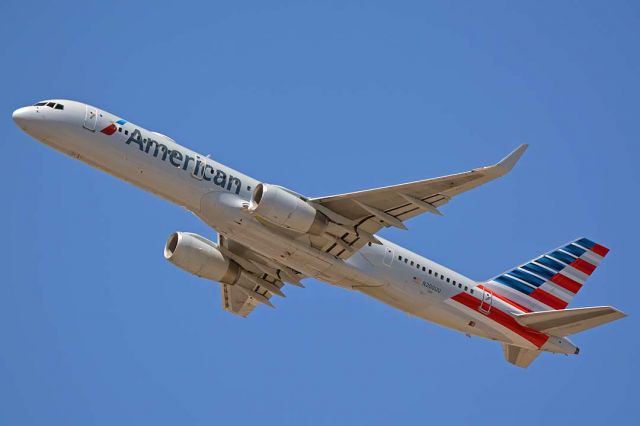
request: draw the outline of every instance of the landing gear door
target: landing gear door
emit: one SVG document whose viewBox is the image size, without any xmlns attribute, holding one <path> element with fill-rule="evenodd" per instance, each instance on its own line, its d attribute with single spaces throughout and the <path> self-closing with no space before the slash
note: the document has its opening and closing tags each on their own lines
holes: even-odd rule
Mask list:
<svg viewBox="0 0 640 426">
<path fill-rule="evenodd" d="M 97 118 L 98 113 L 96 108 L 86 105 L 86 109 L 84 121 L 83 123 L 83 127 L 87 129 L 87 130 L 94 131 L 96 130 Z"/>
<path fill-rule="evenodd" d="M 492 306 L 492 297 L 493 299 L 492 293 L 483 288 L 482 291 L 482 299 L 479 308 L 480 311 L 485 314 L 489 314 Z"/>
</svg>

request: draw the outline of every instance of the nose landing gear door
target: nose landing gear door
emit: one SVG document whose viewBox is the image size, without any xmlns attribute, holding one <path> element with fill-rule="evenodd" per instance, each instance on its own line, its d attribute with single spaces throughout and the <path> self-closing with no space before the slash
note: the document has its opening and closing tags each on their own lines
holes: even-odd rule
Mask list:
<svg viewBox="0 0 640 426">
<path fill-rule="evenodd" d="M 97 117 L 98 113 L 96 108 L 86 105 L 86 110 L 83 125 L 84 128 L 91 131 L 96 131 Z"/>
</svg>

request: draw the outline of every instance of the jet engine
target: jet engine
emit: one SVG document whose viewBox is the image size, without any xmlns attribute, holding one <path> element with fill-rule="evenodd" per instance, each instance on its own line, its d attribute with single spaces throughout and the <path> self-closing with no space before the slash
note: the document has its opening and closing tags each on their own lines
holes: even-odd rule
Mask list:
<svg viewBox="0 0 640 426">
<path fill-rule="evenodd" d="M 323 233 L 327 227 L 329 221 L 326 216 L 312 206 L 299 196 L 279 186 L 271 185 L 260 183 L 255 188 L 252 194 L 249 206 L 249 211 L 261 218 L 275 225 L 301 233 L 310 233 L 315 235 L 319 235 Z"/>
<path fill-rule="evenodd" d="M 197 276 L 215 281 L 233 284 L 237 281 L 240 275 L 240 268 L 236 263 L 230 260 L 222 254 L 215 243 L 197 234 L 180 232 L 176 232 L 171 234 L 165 245 L 164 252 L 165 259 L 182 269 Z"/>
</svg>

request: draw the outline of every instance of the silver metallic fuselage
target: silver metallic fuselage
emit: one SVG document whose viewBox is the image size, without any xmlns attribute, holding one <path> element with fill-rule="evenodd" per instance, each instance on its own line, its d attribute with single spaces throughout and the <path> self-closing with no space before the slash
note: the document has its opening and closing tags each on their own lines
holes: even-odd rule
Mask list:
<svg viewBox="0 0 640 426">
<path fill-rule="evenodd" d="M 246 208 L 253 188 L 260 182 L 180 145 L 168 137 L 126 122 L 119 124 L 111 134 L 113 123 L 123 121 L 120 117 L 82 103 L 64 100 L 64 111 L 44 106 L 32 106 L 19 109 L 14 114 L 14 119 L 23 130 L 38 140 L 60 151 L 188 209 L 221 234 L 246 246 L 266 257 L 310 276 L 337 286 L 357 290 L 410 314 L 462 332 L 538 350 L 531 342 L 501 326 L 482 312 L 474 311 L 452 300 L 460 291 L 458 287 L 450 285 L 440 277 L 445 276 L 475 291 L 476 297 L 483 297 L 475 281 L 381 238 L 382 245 L 367 244 L 346 261 L 315 249 L 277 228 L 265 225 L 248 212 Z M 552 338 L 540 349 L 555 352 L 574 353 L 576 348 L 565 338 Z M 494 297 L 493 308 L 508 313 L 522 313 L 515 307 Z M 430 274 L 412 266 L 413 262 L 435 272 Z M 412 260 L 412 264 L 398 261 L 399 257 Z M 144 143 L 131 140 L 136 133 Z"/>
</svg>

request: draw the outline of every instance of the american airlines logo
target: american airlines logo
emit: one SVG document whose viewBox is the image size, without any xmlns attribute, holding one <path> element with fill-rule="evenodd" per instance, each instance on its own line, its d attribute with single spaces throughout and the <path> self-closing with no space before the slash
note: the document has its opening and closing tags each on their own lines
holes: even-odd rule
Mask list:
<svg viewBox="0 0 640 426">
<path fill-rule="evenodd" d="M 122 125 L 123 125 L 127 123 L 127 121 L 123 119 L 121 119 L 113 123 L 112 123 L 100 131 L 103 133 L 107 135 L 112 135 L 116 132 L 118 128 L 115 124 Z"/>
<path fill-rule="evenodd" d="M 192 178 L 211 182 L 220 187 L 238 195 L 243 184 L 240 179 L 220 169 L 215 169 L 202 158 L 198 156 L 194 157 L 183 153 L 177 149 L 171 150 L 166 145 L 148 137 L 144 139 L 139 129 L 135 129 L 125 142 L 128 145 L 136 145 L 140 151 L 161 161 L 166 162 L 177 168 L 188 171 Z M 116 132 L 118 128 L 116 124 L 122 125 L 127 122 L 124 120 L 119 120 L 100 131 L 107 135 L 112 135 Z"/>
</svg>

